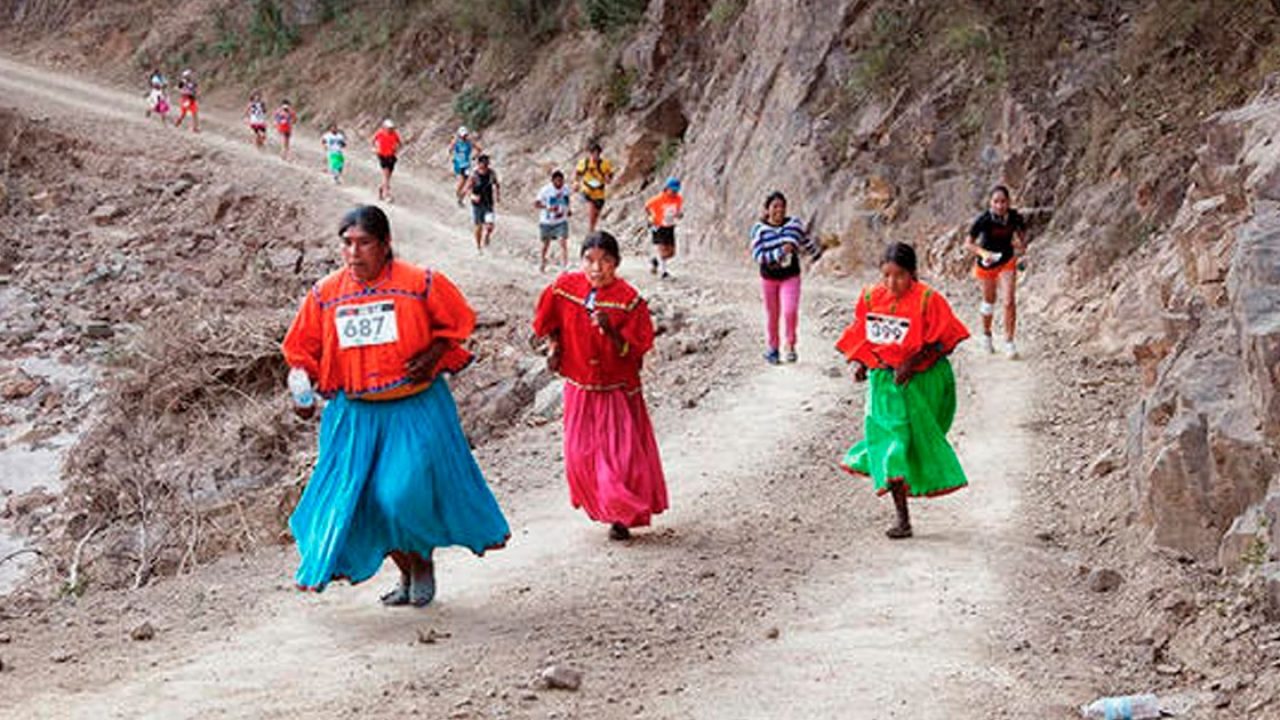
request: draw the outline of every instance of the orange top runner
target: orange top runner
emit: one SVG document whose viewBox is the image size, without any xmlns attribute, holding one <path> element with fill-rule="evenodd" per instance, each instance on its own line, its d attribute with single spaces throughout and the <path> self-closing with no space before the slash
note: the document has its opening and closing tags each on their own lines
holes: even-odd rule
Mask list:
<svg viewBox="0 0 1280 720">
<path fill-rule="evenodd" d="M 682 211 L 683 199 L 679 193 L 670 194 L 664 191 L 646 201 L 645 207 L 649 215 L 650 223 L 655 227 L 670 227 L 675 225 L 678 214 Z"/>
<path fill-rule="evenodd" d="M 411 383 L 406 376 L 405 364 L 411 357 L 425 349 L 438 337 L 453 341 L 437 366 L 436 372 L 457 372 L 469 364 L 473 355 L 461 345 L 474 329 L 475 315 L 461 293 L 444 275 L 393 258 L 376 281 L 364 285 L 346 268 L 336 271 L 315 284 L 302 303 L 281 348 L 288 365 L 306 370 L 322 395 L 331 396 L 340 391 L 351 397 L 366 399 L 389 399 L 411 395 L 428 385 Z"/>
<path fill-rule="evenodd" d="M 924 283 L 916 281 L 902 298 L 895 297 L 885 286 L 879 284 L 863 289 L 856 304 L 854 320 L 844 331 L 835 347 L 850 361 L 858 361 L 872 369 L 896 369 L 928 344 L 940 343 L 944 355 L 950 353 L 960 342 L 969 337 L 969 331 L 954 314 L 945 297 Z M 916 370 L 927 370 L 927 365 Z"/>
<path fill-rule="evenodd" d="M 594 291 L 583 272 L 573 272 L 562 275 L 543 291 L 538 303 L 533 324 L 534 333 L 543 337 L 558 332 L 562 351 L 560 374 L 583 390 L 601 391 L 619 389 L 630 391 L 639 388 L 642 357 L 653 345 L 654 331 L 647 304 L 632 286 L 620 279 Z M 614 345 L 592 321 L 587 305 L 604 311 L 626 342 L 626 353 L 619 353 Z"/>
<path fill-rule="evenodd" d="M 395 156 L 401 143 L 401 138 L 394 129 L 380 128 L 375 134 L 373 140 L 375 147 L 375 151 L 378 156 L 385 157 Z"/>
</svg>

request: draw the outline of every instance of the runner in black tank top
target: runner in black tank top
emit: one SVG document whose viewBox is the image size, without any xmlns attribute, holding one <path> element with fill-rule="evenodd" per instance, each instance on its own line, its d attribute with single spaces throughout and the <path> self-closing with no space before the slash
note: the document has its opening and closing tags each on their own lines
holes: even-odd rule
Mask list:
<svg viewBox="0 0 1280 720">
<path fill-rule="evenodd" d="M 1026 248 L 1026 231 L 1025 222 L 1021 215 L 1010 207 L 1009 190 L 1003 186 L 996 186 L 991 193 L 988 210 L 977 218 L 970 229 L 966 249 L 975 256 L 974 276 L 978 279 L 982 293 L 981 309 L 984 337 L 982 343 L 989 353 L 995 351 L 992 334 L 994 309 L 998 296 L 1003 295 L 1005 341 L 1004 352 L 1012 360 L 1018 355 L 1014 339 L 1016 326 L 1016 292 L 1018 263 Z"/>
<path fill-rule="evenodd" d="M 476 159 L 477 167 L 469 176 L 463 192 L 469 194 L 471 201 L 477 251 L 482 253 L 491 241 L 494 230 L 496 204 L 500 197 L 500 184 L 495 171 L 491 168 L 489 155 L 482 154 Z"/>
</svg>

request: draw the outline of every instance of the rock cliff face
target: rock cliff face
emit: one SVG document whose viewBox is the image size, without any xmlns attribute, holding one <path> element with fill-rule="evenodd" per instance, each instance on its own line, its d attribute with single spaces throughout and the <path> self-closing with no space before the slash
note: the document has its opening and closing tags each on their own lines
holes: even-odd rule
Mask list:
<svg viewBox="0 0 1280 720">
<path fill-rule="evenodd" d="M 251 85 L 295 97 L 312 123 L 333 116 L 357 128 L 393 111 L 409 131 L 408 163 L 442 164 L 440 145 L 458 121 L 452 101 L 465 90 L 485 96 L 496 119 L 486 138 L 514 198 L 529 193 L 551 167 L 567 167 L 591 138 L 600 138 L 623 170 L 604 222 L 625 236 L 642 223 L 638 200 L 668 173 L 682 176 L 690 203 L 681 242 L 738 256 L 766 192 L 781 188 L 831 247 L 819 272 L 862 271 L 886 239 L 911 240 L 923 251 L 930 274 L 960 273 L 966 264 L 958 243 L 992 184 L 1006 183 L 1033 220 L 1034 247 L 1023 300 L 1095 354 L 1133 359 L 1146 384 L 1126 442 L 1137 517 L 1156 544 L 1205 561 L 1266 560 L 1259 547 L 1280 547 L 1280 459 L 1280 153 L 1271 141 L 1280 127 L 1280 95 L 1264 79 L 1280 65 L 1271 50 L 1280 34 L 1275 5 L 1269 2 L 1098 0 L 1064 2 L 815 0 L 649 0 L 638 23 L 597 33 L 579 2 L 269 2 L 294 29 L 283 52 L 253 55 L 266 26 L 234 2 L 133 3 L 0 3 L 0 35 L 35 58 L 135 81 L 151 63 L 180 61 L 201 67 L 213 102 L 237 104 Z"/>
<path fill-rule="evenodd" d="M 1190 173 L 1191 183 L 1173 224 L 1157 238 L 1151 260 L 1111 300 L 1111 313 L 1145 329 L 1143 342 L 1134 349 L 1149 369 L 1147 394 L 1134 413 L 1130 447 L 1134 485 L 1143 518 L 1152 524 L 1153 539 L 1160 544 L 1235 568 L 1251 550 L 1253 540 L 1280 523 L 1273 496 L 1268 509 L 1267 492 L 1278 493 L 1276 444 L 1280 434 L 1280 407 L 1276 396 L 1280 375 L 1280 190 L 1280 147 L 1273 144 L 1280 127 L 1280 95 L 1269 87 L 1245 106 L 1214 116 L 1205 123 L 1205 142 Z M 1256 522 L 1259 512 L 1268 518 L 1262 526 Z M 1270 539 L 1271 554 L 1278 545 L 1274 535 Z M 1235 522 L 1235 527 L 1224 543 L 1223 536 Z"/>
</svg>

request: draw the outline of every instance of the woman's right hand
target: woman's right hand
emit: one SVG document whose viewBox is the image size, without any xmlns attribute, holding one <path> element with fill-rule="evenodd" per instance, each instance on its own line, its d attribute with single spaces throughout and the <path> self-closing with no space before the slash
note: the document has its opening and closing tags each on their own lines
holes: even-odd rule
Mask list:
<svg viewBox="0 0 1280 720">
<path fill-rule="evenodd" d="M 556 374 L 559 374 L 561 367 L 562 354 L 558 347 L 551 350 L 546 359 L 546 366 L 549 371 Z"/>
<path fill-rule="evenodd" d="M 861 383 L 866 381 L 868 376 L 868 370 L 867 366 L 860 362 L 855 361 L 854 376 L 854 382 Z"/>
</svg>

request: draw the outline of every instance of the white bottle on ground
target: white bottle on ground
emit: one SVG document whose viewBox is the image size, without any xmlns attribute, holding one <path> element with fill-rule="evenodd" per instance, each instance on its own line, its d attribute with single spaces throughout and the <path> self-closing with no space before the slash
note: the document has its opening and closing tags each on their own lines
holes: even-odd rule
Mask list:
<svg viewBox="0 0 1280 720">
<path fill-rule="evenodd" d="M 1154 694 L 1142 694 L 1126 696 L 1102 698 L 1080 708 L 1082 717 L 1091 720 L 1153 720 L 1163 717 L 1158 699 Z"/>
</svg>

